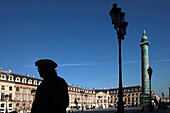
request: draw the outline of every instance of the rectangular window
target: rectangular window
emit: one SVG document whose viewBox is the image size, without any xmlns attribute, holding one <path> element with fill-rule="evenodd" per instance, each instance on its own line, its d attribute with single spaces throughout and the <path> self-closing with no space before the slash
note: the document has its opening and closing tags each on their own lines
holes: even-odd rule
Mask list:
<svg viewBox="0 0 170 113">
<path fill-rule="evenodd" d="M 130 102 L 130 98 L 128 98 L 128 102 Z"/>
<path fill-rule="evenodd" d="M 31 101 L 31 95 L 29 95 L 29 101 Z"/>
<path fill-rule="evenodd" d="M 138 97 L 136 97 L 136 101 L 138 101 Z"/>
<path fill-rule="evenodd" d="M 19 94 L 16 94 L 16 100 L 19 101 Z"/>
<path fill-rule="evenodd" d="M 132 97 L 132 101 L 134 101 L 134 97 Z"/>
<path fill-rule="evenodd" d="M 9 101 L 12 101 L 12 93 L 10 93 L 9 96 Z"/>
<path fill-rule="evenodd" d="M 19 110 L 19 103 L 17 103 L 16 106 L 16 110 Z"/>
<path fill-rule="evenodd" d="M 12 91 L 12 86 L 10 86 L 9 89 L 9 91 Z"/>
<path fill-rule="evenodd" d="M 5 99 L 5 93 L 1 93 L 1 101 L 4 101 Z"/>
<path fill-rule="evenodd" d="M 26 101 L 26 95 L 24 93 L 23 97 L 23 101 Z"/>
<path fill-rule="evenodd" d="M 19 87 L 16 87 L 16 91 L 19 91 Z"/>
<path fill-rule="evenodd" d="M 31 89 L 29 89 L 29 93 L 31 93 Z"/>
<path fill-rule="evenodd" d="M 23 92 L 26 92 L 26 90 L 27 89 L 23 88 Z"/>
</svg>

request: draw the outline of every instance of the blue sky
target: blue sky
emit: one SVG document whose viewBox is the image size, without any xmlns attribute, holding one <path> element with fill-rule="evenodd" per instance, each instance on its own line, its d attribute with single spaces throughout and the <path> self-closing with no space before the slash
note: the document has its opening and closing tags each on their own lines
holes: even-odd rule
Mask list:
<svg viewBox="0 0 170 113">
<path fill-rule="evenodd" d="M 114 3 L 118 3 L 118 7 L 122 8 L 122 11 L 126 13 L 125 17 L 128 22 L 127 34 L 122 44 L 123 70 L 123 85 L 130 86 L 141 84 L 141 66 L 140 62 L 141 56 L 141 49 L 139 45 L 142 37 L 142 30 L 146 29 L 146 34 L 150 42 L 149 51 L 150 65 L 153 69 L 152 84 L 154 91 L 161 96 L 162 91 L 168 97 L 168 89 L 170 86 L 170 68 L 169 70 L 170 62 L 170 37 L 169 27 L 170 23 L 170 6 L 169 8 L 170 0 L 144 0 L 140 1 L 132 0 L 124 1 L 126 0 L 23 0 L 0 0 L 0 66 L 5 70 L 11 69 L 15 73 L 35 75 L 36 77 L 40 77 L 34 66 L 35 61 L 42 58 L 48 58 L 53 60 L 58 63 L 59 67 L 57 69 L 58 74 L 65 79 L 68 83 L 91 88 L 105 88 L 118 87 L 118 46 L 116 33 L 113 27 L 109 13 Z"/>
</svg>

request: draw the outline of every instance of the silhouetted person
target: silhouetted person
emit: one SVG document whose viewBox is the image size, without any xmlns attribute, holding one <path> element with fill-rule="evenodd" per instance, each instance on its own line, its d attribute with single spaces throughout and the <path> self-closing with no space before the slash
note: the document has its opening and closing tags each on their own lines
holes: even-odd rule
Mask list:
<svg viewBox="0 0 170 113">
<path fill-rule="evenodd" d="M 57 67 L 57 64 L 51 60 L 45 59 L 41 59 L 43 60 L 38 60 L 35 64 L 38 68 L 39 73 L 40 75 L 43 79 L 42 83 L 40 85 L 37 89 L 35 97 L 31 111 L 31 113 L 66 113 L 66 109 L 69 103 L 68 88 L 68 87 L 64 79 L 58 76 L 57 75 L 55 68 Z"/>
</svg>

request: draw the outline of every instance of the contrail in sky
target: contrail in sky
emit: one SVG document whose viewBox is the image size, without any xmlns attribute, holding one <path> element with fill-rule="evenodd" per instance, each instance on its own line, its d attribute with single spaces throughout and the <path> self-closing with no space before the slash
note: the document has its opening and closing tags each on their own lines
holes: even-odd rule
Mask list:
<svg viewBox="0 0 170 113">
<path fill-rule="evenodd" d="M 59 64 L 60 67 L 69 66 L 83 66 L 96 65 L 108 64 L 112 64 L 110 63 L 74 63 L 76 64 L 72 63 L 74 64 Z"/>
<path fill-rule="evenodd" d="M 58 63 L 59 67 L 63 67 L 74 66 L 86 66 L 99 65 L 112 64 L 114 63 L 112 62 L 108 63 L 78 63 L 64 64 L 59 64 Z M 157 60 L 151 60 L 154 62 L 169 62 L 170 60 L 170 59 L 161 59 Z M 127 64 L 132 64 L 139 63 L 142 61 L 125 61 L 122 63 Z M 23 65 L 23 67 L 35 67 L 35 65 Z"/>
</svg>

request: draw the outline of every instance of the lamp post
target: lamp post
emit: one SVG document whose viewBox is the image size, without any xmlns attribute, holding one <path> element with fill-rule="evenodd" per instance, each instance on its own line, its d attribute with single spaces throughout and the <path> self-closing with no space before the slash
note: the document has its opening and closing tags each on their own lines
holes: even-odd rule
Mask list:
<svg viewBox="0 0 170 113">
<path fill-rule="evenodd" d="M 77 99 L 76 97 L 74 102 L 76 106 L 76 107 L 78 111 L 78 104 Z"/>
<path fill-rule="evenodd" d="M 152 72 L 153 72 L 151 67 L 150 66 L 147 70 L 149 75 L 150 85 L 150 99 L 149 104 L 150 112 L 152 112 L 152 100 L 151 97 L 152 99 L 151 94 L 151 80 Z"/>
<path fill-rule="evenodd" d="M 8 99 L 9 99 L 9 95 L 7 94 L 5 95 L 6 105 L 6 113 L 8 113 L 8 108 L 7 105 L 8 107 L 7 103 Z"/>
<path fill-rule="evenodd" d="M 128 22 L 123 21 L 125 20 L 124 16 L 125 18 L 125 13 L 123 12 L 121 12 L 121 8 L 119 8 L 118 9 L 117 4 L 113 4 L 113 7 L 111 11 L 110 10 L 110 15 L 112 20 L 112 24 L 113 24 L 115 29 L 117 32 L 118 37 L 119 49 L 119 91 L 118 95 L 119 99 L 117 105 L 118 103 L 118 113 L 124 113 L 124 106 L 123 97 L 124 95 L 123 96 L 122 81 L 122 66 L 121 51 L 121 41 L 124 40 L 124 35 L 126 35 L 126 30 L 128 23 Z"/>
<path fill-rule="evenodd" d="M 36 92 L 36 90 L 34 89 L 32 90 L 31 91 L 31 95 L 33 96 L 33 100 L 34 100 Z"/>
<path fill-rule="evenodd" d="M 102 104 L 100 98 L 101 100 L 102 96 L 98 96 L 99 100 L 99 110 L 101 106 L 100 104 Z"/>
<path fill-rule="evenodd" d="M 88 103 L 87 102 L 88 95 L 87 94 L 85 95 L 86 101 L 85 108 L 87 109 L 88 104 L 87 106 Z"/>
<path fill-rule="evenodd" d="M 82 98 L 82 113 L 83 111 L 83 96 L 85 92 L 84 91 L 80 91 Z"/>
</svg>

